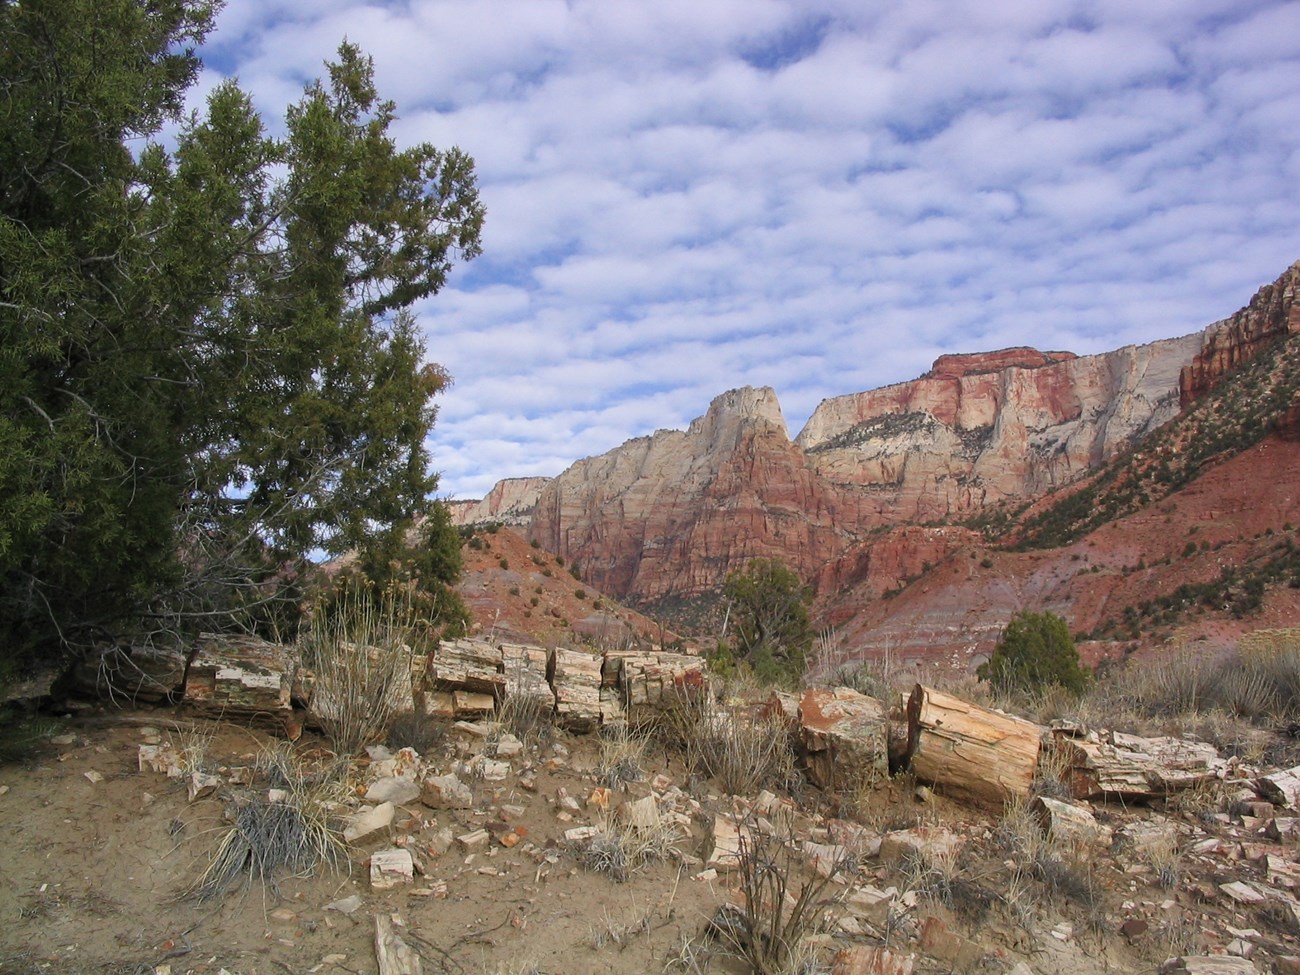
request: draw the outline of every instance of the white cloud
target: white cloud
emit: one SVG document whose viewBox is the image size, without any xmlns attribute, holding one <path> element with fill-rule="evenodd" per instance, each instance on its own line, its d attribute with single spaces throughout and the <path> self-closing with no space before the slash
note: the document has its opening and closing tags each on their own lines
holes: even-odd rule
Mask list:
<svg viewBox="0 0 1300 975">
<path fill-rule="evenodd" d="M 481 259 L 455 271 L 446 292 L 417 307 L 431 355 L 454 373 L 431 441 L 444 492 L 472 497 L 501 477 L 557 473 L 574 460 L 664 427 L 683 427 L 722 391 L 745 383 L 775 387 L 794 433 L 821 398 L 915 377 L 939 354 L 1025 344 L 1087 353 L 1191 331 L 1233 311 L 1300 254 L 1300 129 L 1300 5 L 1282 0 L 924 0 L 887 6 L 836 0 L 423 0 L 364 4 L 352 0 L 232 0 L 221 15 L 206 84 L 235 73 L 276 118 L 346 35 L 375 57 L 379 90 L 399 103 L 398 139 L 459 145 L 474 155 L 488 216 Z"/>
</svg>

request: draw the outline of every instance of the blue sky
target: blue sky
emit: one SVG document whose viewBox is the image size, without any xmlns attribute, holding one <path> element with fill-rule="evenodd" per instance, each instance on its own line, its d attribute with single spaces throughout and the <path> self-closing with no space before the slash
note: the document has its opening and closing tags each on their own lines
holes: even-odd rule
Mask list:
<svg viewBox="0 0 1300 975">
<path fill-rule="evenodd" d="M 1026 345 L 1087 354 L 1193 331 L 1233 312 L 1300 255 L 1300 3 L 1245 0 L 565 0 L 229 0 L 206 49 L 206 84 L 235 73 L 269 119 L 280 116 L 346 36 L 374 57 L 379 91 L 399 104 L 398 138 L 461 147 L 474 156 L 488 213 L 482 258 L 457 268 L 446 290 L 416 308 L 432 357 L 453 374 L 431 442 L 444 496 L 478 497 L 502 476 L 556 475 L 573 461 L 662 428 L 682 428 L 724 390 L 748 384 L 775 387 L 793 436 L 821 399 L 917 377 L 940 354 Z"/>
</svg>

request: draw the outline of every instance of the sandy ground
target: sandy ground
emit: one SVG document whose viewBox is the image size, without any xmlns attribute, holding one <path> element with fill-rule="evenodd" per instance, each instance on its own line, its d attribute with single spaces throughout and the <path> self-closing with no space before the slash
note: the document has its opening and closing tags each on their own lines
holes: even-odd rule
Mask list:
<svg viewBox="0 0 1300 975">
<path fill-rule="evenodd" d="M 559 972 L 661 971 L 685 938 L 697 936 L 725 894 L 711 884 L 689 879 L 699 868 L 668 862 L 648 865 L 623 884 L 591 871 L 560 846 L 567 823 L 556 818 L 553 802 L 560 787 L 580 796 L 590 790 L 595 741 L 560 735 L 572 754 L 560 767 L 538 767 L 535 792 L 520 788 L 514 773 L 504 783 L 477 783 L 474 810 L 436 813 L 416 803 L 406 806 L 398 831 L 361 840 L 351 854 L 351 869 L 304 878 L 280 877 L 277 892 L 257 885 L 202 904 L 184 893 L 204 867 L 222 832 L 227 789 L 190 803 L 184 784 L 137 768 L 138 745 L 150 735 L 143 721 L 173 738 L 175 715 L 162 711 L 71 722 L 69 732 L 25 764 L 0 766 L 0 833 L 0 972 L 119 973 L 228 973 L 235 974 L 375 972 L 374 915 L 398 914 L 426 960 L 425 971 L 458 973 Z M 412 844 L 444 826 L 459 834 L 494 821 L 503 805 L 513 806 L 526 841 L 509 850 L 495 843 L 471 854 L 454 846 L 442 856 L 421 855 L 427 872 L 408 885 L 384 892 L 370 890 L 367 856 L 402 835 Z M 209 765 L 250 765 L 265 740 L 260 733 L 220 727 L 208 746 Z M 326 906 L 354 893 L 363 905 L 350 917 Z M 651 756 L 647 775 L 680 773 L 662 756 Z M 740 971 L 719 956 L 709 970 Z M 683 850 L 700 840 L 684 836 Z"/>
</svg>

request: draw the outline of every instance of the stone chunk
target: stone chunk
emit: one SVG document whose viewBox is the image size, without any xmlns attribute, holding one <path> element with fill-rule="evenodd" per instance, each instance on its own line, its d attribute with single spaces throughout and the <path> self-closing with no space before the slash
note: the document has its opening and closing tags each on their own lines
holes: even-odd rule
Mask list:
<svg viewBox="0 0 1300 975">
<path fill-rule="evenodd" d="M 652 829 L 660 824 L 660 816 L 657 804 L 653 796 L 647 796 L 641 799 L 622 803 L 618 810 L 619 819 L 626 825 L 638 829 Z"/>
<path fill-rule="evenodd" d="M 834 689 L 812 688 L 805 690 L 798 704 L 800 744 L 809 777 L 818 787 L 825 788 L 888 773 L 887 710 L 881 702 L 849 688 L 839 687 Z"/>
<path fill-rule="evenodd" d="M 395 805 L 391 802 L 384 802 L 375 806 L 364 808 L 353 814 L 344 830 L 344 839 L 350 843 L 376 832 L 388 828 L 393 821 L 395 814 Z"/>
<path fill-rule="evenodd" d="M 195 770 L 189 777 L 187 784 L 188 796 L 190 803 L 213 794 L 222 784 L 223 780 L 218 776 Z"/>
<path fill-rule="evenodd" d="M 422 791 L 421 786 L 409 778 L 398 776 L 385 776 L 368 784 L 364 798 L 366 802 L 380 803 L 385 802 L 399 805 L 412 802 L 420 798 Z"/>
<path fill-rule="evenodd" d="M 425 779 L 421 787 L 420 802 L 433 809 L 467 809 L 473 806 L 473 791 L 453 774 L 438 776 L 431 776 Z"/>
<path fill-rule="evenodd" d="M 712 829 L 712 850 L 705 864 L 720 871 L 737 869 L 741 866 L 742 844 L 746 850 L 752 849 L 754 844 L 754 835 L 751 827 L 739 825 L 729 817 L 720 814 L 715 816 Z"/>
<path fill-rule="evenodd" d="M 461 835 L 456 837 L 456 841 L 464 850 L 471 850 L 486 845 L 490 839 L 490 835 L 486 829 L 480 828 Z"/>
<path fill-rule="evenodd" d="M 833 975 L 910 975 L 913 971 L 913 960 L 911 956 L 879 946 L 859 946 L 842 948 L 833 958 L 831 971 Z"/>
<path fill-rule="evenodd" d="M 1259 795 L 1275 805 L 1295 810 L 1300 808 L 1300 765 L 1260 777 L 1256 783 Z"/>
<path fill-rule="evenodd" d="M 1258 975 L 1259 969 L 1248 959 L 1223 955 L 1224 956 L 1185 956 L 1167 960 L 1159 969 L 1160 975 Z"/>
<path fill-rule="evenodd" d="M 1265 895 L 1253 886 L 1241 881 L 1232 881 L 1234 882 L 1220 884 L 1219 889 L 1232 900 L 1238 903 L 1248 905 L 1257 905 L 1263 903 L 1266 899 Z"/>
<path fill-rule="evenodd" d="M 951 830 L 937 826 L 920 826 L 886 833 L 881 840 L 880 857 L 883 862 L 893 865 L 901 864 L 910 859 L 919 859 L 926 863 L 934 863 L 955 858 L 964 844 L 963 838 Z"/>
<path fill-rule="evenodd" d="M 138 767 L 141 772 L 148 771 L 165 774 L 170 778 L 183 778 L 184 772 L 180 755 L 170 742 L 158 744 L 143 744 L 138 747 Z"/>
<path fill-rule="evenodd" d="M 389 889 L 400 884 L 412 883 L 414 874 L 414 866 L 411 854 L 407 849 L 394 848 L 378 851 L 371 855 L 370 870 L 371 888 L 378 890 Z"/>
<path fill-rule="evenodd" d="M 1092 845 L 1109 840 L 1109 832 L 1105 830 L 1088 809 L 1081 806 L 1045 796 L 1038 796 L 1030 803 L 1030 809 L 1037 817 L 1049 836 L 1068 843 Z"/>
</svg>

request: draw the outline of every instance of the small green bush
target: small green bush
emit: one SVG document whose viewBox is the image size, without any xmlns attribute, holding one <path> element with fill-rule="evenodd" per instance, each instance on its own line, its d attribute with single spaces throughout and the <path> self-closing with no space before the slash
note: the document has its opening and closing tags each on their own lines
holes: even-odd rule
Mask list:
<svg viewBox="0 0 1300 975">
<path fill-rule="evenodd" d="M 1086 689 L 1090 675 L 1082 665 L 1065 620 L 1051 612 L 1039 613 L 1024 611 L 1015 615 L 1004 630 L 990 660 L 977 670 L 978 679 L 988 681 L 1000 692 L 1023 691 L 1037 691 L 1057 685 L 1077 694 Z"/>
</svg>

